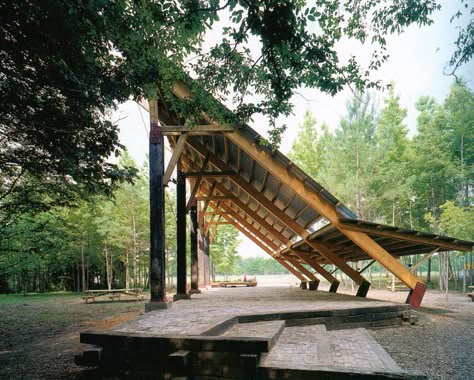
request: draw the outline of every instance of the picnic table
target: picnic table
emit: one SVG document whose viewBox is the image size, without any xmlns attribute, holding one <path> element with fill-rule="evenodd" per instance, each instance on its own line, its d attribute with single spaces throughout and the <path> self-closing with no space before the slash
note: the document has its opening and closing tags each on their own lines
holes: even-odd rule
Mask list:
<svg viewBox="0 0 474 380">
<path fill-rule="evenodd" d="M 240 286 L 253 287 L 257 286 L 257 281 L 225 281 L 223 282 L 212 283 L 211 286 L 212 287 L 235 287 Z"/>
<path fill-rule="evenodd" d="M 135 298 L 137 302 L 144 299 L 143 288 L 130 288 L 126 289 L 110 289 L 88 290 L 84 291 L 83 298 L 86 304 L 90 300 L 95 303 L 97 297 L 109 295 L 109 298 L 113 301 L 116 299 L 120 300 L 120 297 L 123 295 L 129 296 Z"/>
<path fill-rule="evenodd" d="M 472 299 L 470 300 L 474 302 L 474 286 L 468 286 L 469 289 L 472 289 L 472 292 L 471 293 L 467 293 L 465 294 Z"/>
</svg>

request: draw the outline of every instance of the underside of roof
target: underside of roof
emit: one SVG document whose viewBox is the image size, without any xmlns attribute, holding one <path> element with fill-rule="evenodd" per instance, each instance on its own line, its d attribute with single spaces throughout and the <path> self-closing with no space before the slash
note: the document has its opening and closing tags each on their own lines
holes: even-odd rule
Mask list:
<svg viewBox="0 0 474 380">
<path fill-rule="evenodd" d="M 352 271 L 345 263 L 373 259 L 378 261 L 413 289 L 417 281 L 404 272 L 404 266 L 395 260 L 403 256 L 455 250 L 471 251 L 474 243 L 449 237 L 409 230 L 358 220 L 356 215 L 328 191 L 305 173 L 281 153 L 261 143 L 264 139 L 248 126 L 219 126 L 203 114 L 202 125 L 187 128 L 180 125 L 180 118 L 170 112 L 168 105 L 161 100 L 158 105 L 162 134 L 167 135 L 173 150 L 178 146 L 182 169 L 186 174 L 192 189 L 191 196 L 203 201 L 203 219 L 205 223 L 217 224 L 224 221 L 233 225 L 278 261 L 284 260 L 304 273 L 301 264 L 308 264 L 313 268 L 326 264 L 333 264 L 347 274 Z M 174 92 L 178 99 L 193 96 L 181 83 Z M 178 141 L 184 132 L 183 145 Z M 332 277 L 320 271 L 327 278 Z M 353 274 L 353 279 L 357 278 L 357 274 Z"/>
<path fill-rule="evenodd" d="M 334 253 L 348 261 L 357 261 L 372 258 L 300 197 L 294 190 L 277 179 L 223 134 L 205 136 L 189 136 L 182 156 L 186 171 L 201 174 L 200 194 L 210 196 L 209 208 L 223 215 L 232 215 L 232 219 L 238 223 L 263 244 L 274 251 L 276 246 L 283 253 L 290 254 L 294 250 L 310 254 L 319 263 L 328 263 L 327 259 L 300 237 L 292 228 L 281 221 L 274 213 L 283 213 L 295 223 L 310 234 L 308 240 L 324 242 L 331 247 Z M 341 203 L 325 189 L 305 174 L 280 153 L 275 153 L 273 158 L 281 161 L 290 172 L 301 179 L 309 189 L 319 193 L 326 201 L 334 206 L 339 214 L 341 222 L 346 228 L 363 231 L 395 257 L 433 252 L 454 250 L 471 251 L 473 243 L 449 237 L 409 230 L 358 220 L 353 212 Z M 170 137 L 173 146 L 177 137 Z M 208 176 L 202 172 L 209 172 Z"/>
</svg>

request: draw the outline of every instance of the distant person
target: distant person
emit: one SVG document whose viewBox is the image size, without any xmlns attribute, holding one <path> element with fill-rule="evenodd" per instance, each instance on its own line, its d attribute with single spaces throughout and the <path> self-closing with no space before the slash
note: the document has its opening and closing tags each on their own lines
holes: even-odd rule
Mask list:
<svg viewBox="0 0 474 380">
<path fill-rule="evenodd" d="M 247 276 L 248 275 L 244 274 L 243 279 L 244 282 L 248 281 L 247 280 Z"/>
</svg>

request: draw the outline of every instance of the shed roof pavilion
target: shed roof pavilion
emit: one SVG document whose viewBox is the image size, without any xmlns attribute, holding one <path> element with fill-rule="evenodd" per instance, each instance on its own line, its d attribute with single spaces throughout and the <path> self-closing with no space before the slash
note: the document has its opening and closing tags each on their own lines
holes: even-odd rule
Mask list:
<svg viewBox="0 0 474 380">
<path fill-rule="evenodd" d="M 231 126 L 214 123 L 206 114 L 202 114 L 202 125 L 182 126 L 178 115 L 172 113 L 163 100 L 149 102 L 151 123 L 150 132 L 151 245 L 151 303 L 164 301 L 164 247 L 163 236 L 164 220 L 162 210 L 164 189 L 174 168 L 178 164 L 178 246 L 183 239 L 182 232 L 186 212 L 196 199 L 200 204 L 198 221 L 202 233 L 213 234 L 218 224 L 223 222 L 231 224 L 302 281 L 310 281 L 317 286 L 320 276 L 331 283 L 330 291 L 336 292 L 339 283 L 325 264 L 332 264 L 358 284 L 357 296 L 365 297 L 371 284 L 348 263 L 368 260 L 377 261 L 410 289 L 407 302 L 418 309 L 427 286 L 397 259 L 403 256 L 426 253 L 425 259 L 435 252 L 452 251 L 471 251 L 474 243 L 450 237 L 410 230 L 359 220 L 355 214 L 280 152 L 260 144 L 261 136 L 247 125 Z M 185 248 L 178 247 L 178 293 L 184 291 L 180 279 L 185 282 Z M 176 82 L 172 90 L 177 99 L 187 99 L 193 96 L 190 88 L 181 82 Z M 166 135 L 173 150 L 169 166 L 164 168 L 163 153 L 163 139 Z M 192 186 L 187 207 L 183 192 L 184 176 Z M 193 247 L 191 247 L 191 260 L 193 263 Z"/>
</svg>

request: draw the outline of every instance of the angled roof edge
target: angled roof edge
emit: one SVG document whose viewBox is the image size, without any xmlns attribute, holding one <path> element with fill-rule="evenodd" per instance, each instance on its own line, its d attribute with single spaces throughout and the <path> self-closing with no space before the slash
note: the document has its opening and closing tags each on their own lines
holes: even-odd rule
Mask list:
<svg viewBox="0 0 474 380">
<path fill-rule="evenodd" d="M 259 149 L 264 151 L 283 166 L 293 175 L 313 191 L 317 193 L 325 200 L 334 206 L 341 217 L 357 220 L 358 218 L 356 214 L 341 202 L 325 188 L 310 176 L 307 174 L 295 163 L 278 150 L 272 149 L 267 145 L 262 144 L 259 142 L 267 140 L 247 124 L 240 124 L 238 125 L 230 125 L 235 129 L 245 133 L 252 141 L 255 141 Z M 173 91 L 177 97 L 182 98 L 189 96 L 182 93 L 186 91 L 190 94 L 192 94 L 190 89 L 187 84 L 181 81 L 177 81 L 177 85 L 173 87 Z M 218 106 L 222 108 L 225 113 L 234 113 L 217 100 L 212 97 Z M 188 81 L 193 81 L 190 77 Z"/>
</svg>

